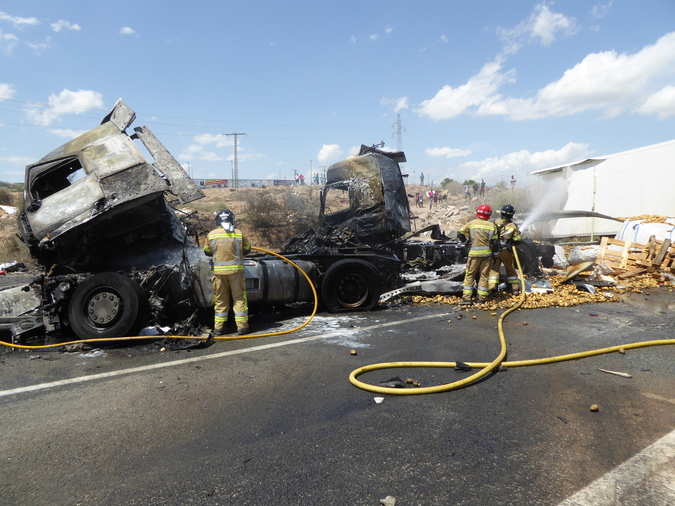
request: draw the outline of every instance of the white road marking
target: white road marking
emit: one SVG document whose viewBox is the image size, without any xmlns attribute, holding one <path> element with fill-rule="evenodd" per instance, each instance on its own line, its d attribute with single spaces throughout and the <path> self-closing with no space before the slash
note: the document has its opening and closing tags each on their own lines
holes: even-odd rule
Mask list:
<svg viewBox="0 0 675 506">
<path fill-rule="evenodd" d="M 434 318 L 443 318 L 448 316 L 452 313 L 442 313 L 374 325 L 366 327 L 335 330 L 317 335 L 280 342 L 256 346 L 238 350 L 234 350 L 197 357 L 190 358 L 126 369 L 67 379 L 17 388 L 0 392 L 1 397 L 42 390 L 63 386 L 136 373 L 188 364 L 235 355 L 249 353 L 328 338 L 333 338 L 341 332 L 353 333 L 357 331 L 366 331 Z"/>
<path fill-rule="evenodd" d="M 643 396 L 656 400 L 657 400 L 673 404 L 675 405 L 675 399 L 663 397 L 655 394 L 652 394 L 648 392 L 640 392 Z"/>
<path fill-rule="evenodd" d="M 560 506 L 609 506 L 639 504 L 675 504 L 675 432 L 674 430 L 625 462 L 557 505 Z M 635 497 L 635 491 L 642 487 L 647 488 L 650 496 L 659 502 L 651 502 L 644 497 Z"/>
</svg>

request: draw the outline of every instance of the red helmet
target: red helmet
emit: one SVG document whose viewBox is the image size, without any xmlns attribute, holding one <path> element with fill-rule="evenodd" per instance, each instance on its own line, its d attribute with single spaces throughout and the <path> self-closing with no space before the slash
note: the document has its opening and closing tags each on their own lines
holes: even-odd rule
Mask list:
<svg viewBox="0 0 675 506">
<path fill-rule="evenodd" d="M 492 211 L 490 206 L 485 204 L 478 206 L 476 215 L 478 218 L 485 219 L 489 219 Z"/>
</svg>

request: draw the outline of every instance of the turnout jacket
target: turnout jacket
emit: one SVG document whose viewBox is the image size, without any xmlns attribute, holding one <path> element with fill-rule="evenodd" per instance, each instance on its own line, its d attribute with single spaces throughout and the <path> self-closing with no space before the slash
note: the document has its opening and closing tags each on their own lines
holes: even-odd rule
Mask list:
<svg viewBox="0 0 675 506">
<path fill-rule="evenodd" d="M 213 257 L 213 266 L 214 274 L 219 275 L 226 275 L 244 271 L 244 256 L 250 252 L 251 248 L 251 244 L 245 237 L 240 230 L 235 228 L 233 232 L 228 232 L 224 228 L 220 227 L 209 232 L 206 243 L 203 248 L 206 255 Z"/>
<path fill-rule="evenodd" d="M 492 254 L 491 242 L 497 237 L 497 228 L 494 223 L 488 220 L 479 218 L 475 218 L 463 226 L 459 231 L 470 240 L 471 246 L 468 255 L 470 257 L 490 257 Z"/>
<path fill-rule="evenodd" d="M 502 248 L 510 246 L 512 244 L 517 245 L 521 240 L 520 232 L 518 226 L 512 221 L 506 221 L 501 218 L 495 219 L 495 225 L 497 226 L 500 244 Z"/>
</svg>

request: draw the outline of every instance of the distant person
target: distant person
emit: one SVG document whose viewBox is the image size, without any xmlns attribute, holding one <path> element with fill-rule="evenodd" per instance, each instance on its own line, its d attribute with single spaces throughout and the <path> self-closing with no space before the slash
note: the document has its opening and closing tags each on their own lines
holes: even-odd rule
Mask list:
<svg viewBox="0 0 675 506">
<path fill-rule="evenodd" d="M 499 284 L 500 276 L 500 265 L 504 265 L 510 290 L 514 296 L 518 296 L 520 292 L 519 285 L 519 277 L 514 265 L 514 257 L 512 246 L 517 246 L 521 241 L 520 231 L 517 225 L 512 221 L 515 211 L 513 205 L 507 204 L 501 209 L 501 218 L 495 219 L 495 224 L 497 228 L 499 241 L 499 252 L 491 267 L 488 285 L 488 289 L 490 293 L 496 293 Z"/>
<path fill-rule="evenodd" d="M 420 174 L 420 185 L 424 185 L 424 175 L 422 171 Z"/>
<path fill-rule="evenodd" d="M 479 185 L 476 181 L 473 185 L 474 195 L 474 197 L 477 197 L 478 195 Z"/>
<path fill-rule="evenodd" d="M 462 298 L 460 302 L 461 305 L 472 305 L 474 285 L 477 285 L 478 302 L 486 302 L 488 297 L 488 283 L 490 271 L 493 261 L 493 242 L 497 236 L 497 226 L 489 220 L 491 213 L 491 209 L 489 205 L 483 204 L 477 208 L 476 218 L 470 221 L 459 230 L 458 237 L 462 242 L 470 242 L 470 247 L 466 267 Z"/>
<path fill-rule="evenodd" d="M 485 186 L 485 182 L 483 178 L 480 185 L 479 197 L 480 196 L 484 196 Z"/>
<path fill-rule="evenodd" d="M 470 200 L 471 198 L 470 190 L 470 186 L 467 184 L 465 184 L 464 187 L 464 193 L 466 197 L 466 198 Z"/>
<path fill-rule="evenodd" d="M 516 184 L 516 180 L 514 176 L 515 175 L 511 175 L 510 182 L 511 191 L 514 191 L 515 189 Z"/>
</svg>

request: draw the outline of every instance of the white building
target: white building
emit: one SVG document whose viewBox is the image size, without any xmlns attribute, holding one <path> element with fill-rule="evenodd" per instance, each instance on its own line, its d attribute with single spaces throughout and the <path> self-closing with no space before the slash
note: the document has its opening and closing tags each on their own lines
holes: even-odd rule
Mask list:
<svg viewBox="0 0 675 506">
<path fill-rule="evenodd" d="M 540 177 L 545 187 L 544 196 L 546 211 L 560 211 L 572 215 L 577 211 L 593 212 L 613 217 L 628 218 L 648 214 L 675 217 L 675 140 L 610 155 L 587 159 L 564 165 L 541 170 L 530 173 Z M 538 222 L 534 219 L 539 231 L 550 237 L 564 237 L 606 235 L 613 235 L 621 229 L 622 222 L 595 217 L 553 219 L 547 222 Z"/>
</svg>

